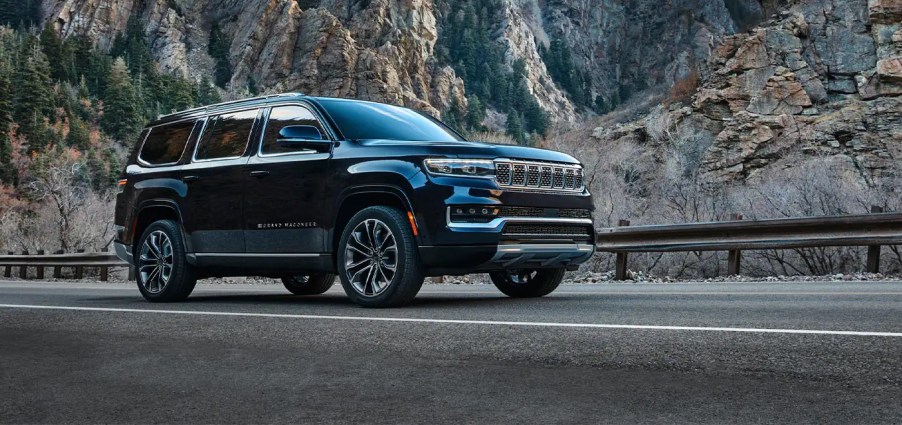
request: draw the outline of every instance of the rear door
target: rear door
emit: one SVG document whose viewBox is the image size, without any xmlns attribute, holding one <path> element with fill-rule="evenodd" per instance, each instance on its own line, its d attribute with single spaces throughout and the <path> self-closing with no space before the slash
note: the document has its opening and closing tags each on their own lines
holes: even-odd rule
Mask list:
<svg viewBox="0 0 902 425">
<path fill-rule="evenodd" d="M 328 160 L 332 154 L 308 150 L 288 149 L 280 146 L 276 143 L 280 130 L 286 126 L 304 125 L 316 127 L 325 138 L 331 137 L 316 115 L 305 105 L 295 104 L 271 107 L 257 150 L 250 158 L 247 169 L 244 204 L 247 253 L 280 253 L 311 254 L 324 252 L 324 242 L 323 215 L 329 213 L 323 206 L 323 190 L 325 181 L 328 177 Z"/>
<path fill-rule="evenodd" d="M 185 166 L 181 178 L 186 184 L 188 189 L 184 199 L 183 218 L 195 252 L 201 254 L 232 253 L 239 254 L 245 252 L 245 241 L 243 229 L 243 205 L 242 196 L 248 147 L 260 110 L 252 109 L 211 116 L 207 119 L 203 132 L 195 146 L 191 163 Z"/>
</svg>

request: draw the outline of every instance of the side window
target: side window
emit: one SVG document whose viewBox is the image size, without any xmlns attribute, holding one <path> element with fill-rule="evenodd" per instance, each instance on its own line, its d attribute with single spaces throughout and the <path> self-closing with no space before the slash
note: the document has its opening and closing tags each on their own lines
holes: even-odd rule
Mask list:
<svg viewBox="0 0 902 425">
<path fill-rule="evenodd" d="M 159 165 L 170 164 L 178 162 L 184 151 L 187 142 L 195 125 L 195 121 L 191 120 L 172 124 L 159 126 L 151 129 L 142 147 L 139 158 L 142 162 L 152 165 Z"/>
<path fill-rule="evenodd" d="M 298 153 L 298 149 L 287 149 L 282 147 L 277 144 L 279 133 L 285 126 L 303 125 L 316 127 L 324 136 L 325 134 L 322 127 L 310 110 L 301 106 L 282 106 L 272 108 L 263 138 L 261 150 L 261 154 L 265 155 L 269 155 L 285 153 Z"/>
<path fill-rule="evenodd" d="M 251 110 L 210 117 L 205 131 L 198 145 L 195 155 L 195 160 L 203 160 L 222 159 L 239 157 L 244 154 L 256 118 L 258 114 L 258 110 Z"/>
</svg>

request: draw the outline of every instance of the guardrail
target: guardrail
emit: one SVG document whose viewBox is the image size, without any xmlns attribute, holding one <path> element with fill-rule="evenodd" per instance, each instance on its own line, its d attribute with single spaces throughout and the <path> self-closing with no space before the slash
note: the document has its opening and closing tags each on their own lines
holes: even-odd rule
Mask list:
<svg viewBox="0 0 902 425">
<path fill-rule="evenodd" d="M 629 253 L 667 252 L 728 251 L 728 274 L 740 275 L 742 250 L 784 249 L 845 246 L 868 246 L 866 271 L 873 273 L 879 273 L 881 246 L 886 245 L 902 245 L 902 213 L 884 213 L 881 207 L 872 207 L 872 214 L 754 220 L 742 220 L 741 216 L 733 214 L 731 221 L 666 225 L 631 226 L 629 221 L 621 220 L 620 227 L 599 229 L 597 240 L 597 251 L 617 254 L 615 280 L 626 280 Z M 36 256 L 28 253 L 0 255 L 0 267 L 4 268 L 4 277 L 11 277 L 14 268 L 18 268 L 18 277 L 26 280 L 28 267 L 36 268 L 35 278 L 43 280 L 45 268 L 53 267 L 53 278 L 62 277 L 62 268 L 73 267 L 76 280 L 83 278 L 86 266 L 100 269 L 100 281 L 108 281 L 109 269 L 115 267 L 129 267 L 129 279 L 134 279 L 134 269 L 111 253 L 105 252 L 100 253 L 83 253 L 65 254 L 58 252 L 47 256 L 40 250 Z"/>
<path fill-rule="evenodd" d="M 3 277 L 12 277 L 14 267 L 18 269 L 18 278 L 28 279 L 28 268 L 36 268 L 35 279 L 45 279 L 45 268 L 53 267 L 52 278 L 62 278 L 62 268 L 74 268 L 74 279 L 83 279 L 85 268 L 99 268 L 100 281 L 109 281 L 109 269 L 115 267 L 129 267 L 130 280 L 133 272 L 129 265 L 121 260 L 114 254 L 106 252 L 94 253 L 86 253 L 82 252 L 65 254 L 60 251 L 46 256 L 43 250 L 32 256 L 26 251 L 18 255 L 12 252 L 7 255 L 0 255 L 0 265 L 3 269 Z"/>
<path fill-rule="evenodd" d="M 878 273 L 881 245 L 902 245 L 902 213 L 884 213 L 881 207 L 872 207 L 872 214 L 756 220 L 745 220 L 734 214 L 731 221 L 669 225 L 630 226 L 629 220 L 620 221 L 620 227 L 599 229 L 597 243 L 597 251 L 617 254 L 615 279 L 626 280 L 628 253 L 719 251 L 728 251 L 728 272 L 731 276 L 740 274 L 742 250 L 785 249 L 849 246 L 868 246 L 867 272 Z"/>
</svg>

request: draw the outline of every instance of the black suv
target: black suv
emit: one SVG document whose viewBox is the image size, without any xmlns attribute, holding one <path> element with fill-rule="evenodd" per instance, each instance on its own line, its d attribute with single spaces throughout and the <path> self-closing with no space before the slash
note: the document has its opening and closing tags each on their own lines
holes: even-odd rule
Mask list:
<svg viewBox="0 0 902 425">
<path fill-rule="evenodd" d="M 331 287 L 337 274 L 346 293 L 353 301 L 368 307 L 398 306 L 412 301 L 427 276 L 488 272 L 498 289 L 512 297 L 539 297 L 550 293 L 561 283 L 565 270 L 574 270 L 594 254 L 593 201 L 584 186 L 582 165 L 569 155 L 540 149 L 470 142 L 436 119 L 409 109 L 371 102 L 285 94 L 208 106 L 164 117 L 145 128 L 120 180 L 115 214 L 117 255 L 135 266 L 139 291 L 148 301 L 178 301 L 190 295 L 198 278 L 249 275 L 281 278 L 288 291 L 300 295 L 321 294 Z"/>
</svg>

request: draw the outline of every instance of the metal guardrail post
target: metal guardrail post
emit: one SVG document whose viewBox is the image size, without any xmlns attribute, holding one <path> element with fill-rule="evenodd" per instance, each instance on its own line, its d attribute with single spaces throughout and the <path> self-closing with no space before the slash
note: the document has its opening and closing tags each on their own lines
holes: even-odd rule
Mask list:
<svg viewBox="0 0 902 425">
<path fill-rule="evenodd" d="M 36 279 L 41 280 L 43 280 L 45 276 L 45 268 L 46 267 L 38 265 L 36 269 Z M 37 255 L 41 256 L 45 255 L 45 250 L 37 250 Z"/>
<path fill-rule="evenodd" d="M 867 273 L 879 273 L 880 265 L 881 245 L 868 245 L 867 260 Z M 883 213 L 884 209 L 878 206 L 871 206 L 871 213 Z"/>
<path fill-rule="evenodd" d="M 6 267 L 5 265 L 4 276 L 4 277 L 9 278 L 12 276 L 12 267 L 11 265 L 7 265 Z M 8 255 L 14 255 L 14 252 L 10 251 L 8 251 Z"/>
<path fill-rule="evenodd" d="M 741 250 L 735 249 L 737 250 L 728 250 L 728 276 L 737 276 L 741 274 Z M 730 221 L 739 221 L 743 219 L 743 216 L 740 214 L 730 214 Z"/>
<path fill-rule="evenodd" d="M 109 279 L 109 267 L 105 266 L 101 266 L 100 269 L 100 281 L 103 282 L 107 282 Z M 104 248 L 100 251 L 104 253 L 108 252 L 108 248 L 104 247 Z"/>
<path fill-rule="evenodd" d="M 615 272 L 615 280 L 619 281 L 623 281 L 627 280 L 627 271 L 628 255 L 626 252 L 616 253 Z M 631 225 L 630 220 L 620 220 L 618 224 L 619 227 L 626 227 Z"/>
<path fill-rule="evenodd" d="M 58 279 L 62 278 L 62 270 L 61 266 L 54 266 L 53 269 L 53 277 L 54 279 Z M 65 252 L 62 250 L 58 250 L 53 253 L 58 255 L 63 253 Z"/>
<path fill-rule="evenodd" d="M 21 265 L 19 268 L 19 278 L 25 280 L 23 279 L 27 279 L 27 265 Z M 22 253 L 22 255 L 29 255 L 29 251 L 25 250 Z"/>
<path fill-rule="evenodd" d="M 79 280 L 83 279 L 84 275 L 84 267 L 82 266 L 75 266 L 75 280 Z M 83 253 L 86 251 L 83 249 L 78 249 L 77 252 L 79 253 Z"/>
</svg>

